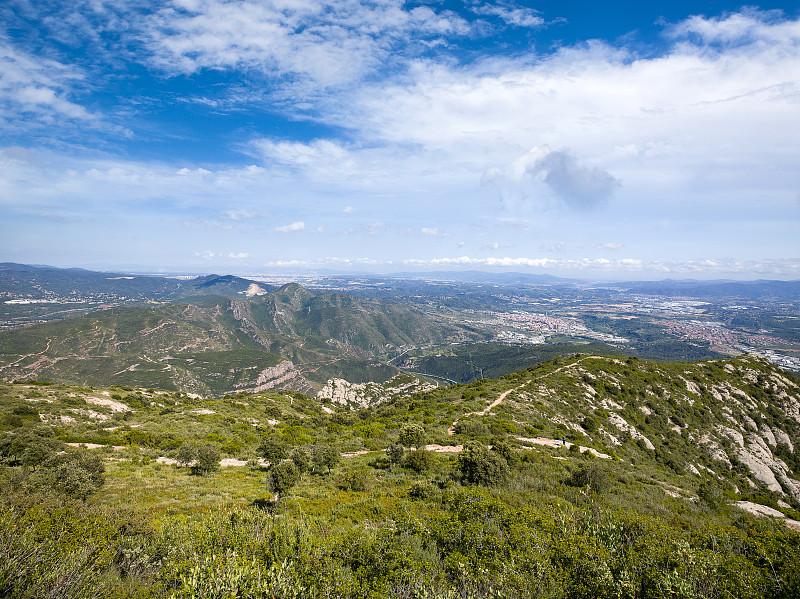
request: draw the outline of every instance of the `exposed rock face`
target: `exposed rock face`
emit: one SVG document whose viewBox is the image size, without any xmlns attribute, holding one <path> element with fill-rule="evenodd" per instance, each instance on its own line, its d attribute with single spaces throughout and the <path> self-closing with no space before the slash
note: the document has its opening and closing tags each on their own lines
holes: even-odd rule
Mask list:
<svg viewBox="0 0 800 599">
<path fill-rule="evenodd" d="M 794 452 L 794 446 L 788 434 L 784 431 L 780 429 L 774 427 L 772 430 L 775 439 L 777 443 L 779 443 L 789 446 L 790 451 Z"/>
<path fill-rule="evenodd" d="M 317 394 L 317 398 L 326 398 L 343 405 L 349 405 L 354 408 L 371 406 L 394 398 L 408 396 L 416 392 L 430 390 L 436 386 L 417 379 L 406 380 L 406 377 L 397 376 L 383 384 L 370 382 L 357 384 L 349 382 L 343 379 L 330 379 Z"/>
<path fill-rule="evenodd" d="M 633 426 L 626 422 L 622 417 L 617 414 L 611 413 L 608 418 L 608 421 L 621 431 L 629 433 L 634 440 L 642 440 L 647 448 L 651 451 L 655 449 L 653 443 Z"/>
<path fill-rule="evenodd" d="M 753 433 L 748 433 L 746 437 L 736 430 L 722 426 L 717 429 L 722 434 L 735 442 L 734 451 L 739 460 L 747 466 L 756 480 L 764 485 L 770 490 L 782 494 L 787 491 L 796 499 L 800 500 L 800 482 L 791 479 L 788 475 L 789 469 L 784 462 L 773 455 L 769 447 L 763 438 Z"/>
<path fill-rule="evenodd" d="M 722 462 L 730 469 L 732 465 L 727 455 L 717 442 L 712 439 L 710 435 L 706 434 L 700 438 L 699 443 L 701 445 L 707 446 L 712 459 Z"/>
<path fill-rule="evenodd" d="M 255 283 L 251 283 L 247 289 L 243 293 L 248 297 L 250 297 L 262 295 L 266 295 L 268 292 L 262 287 Z"/>
<path fill-rule="evenodd" d="M 283 386 L 290 381 L 297 381 L 306 385 L 308 384 L 291 361 L 285 360 L 275 366 L 266 368 L 260 372 L 255 382 L 255 385 L 244 390 L 255 393 L 271 389 L 277 386 Z"/>
<path fill-rule="evenodd" d="M 776 447 L 776 440 L 775 436 L 770 428 L 765 425 L 761 425 L 760 431 L 762 438 L 772 447 Z"/>
</svg>

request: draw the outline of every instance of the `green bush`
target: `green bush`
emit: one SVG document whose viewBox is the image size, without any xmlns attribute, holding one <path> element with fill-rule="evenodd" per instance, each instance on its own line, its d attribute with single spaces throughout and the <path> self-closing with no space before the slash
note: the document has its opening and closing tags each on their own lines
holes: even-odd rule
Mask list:
<svg viewBox="0 0 800 599">
<path fill-rule="evenodd" d="M 509 469 L 508 464 L 504 458 L 495 452 L 490 452 L 487 448 L 477 441 L 468 441 L 458 458 L 458 469 L 462 482 L 468 484 L 488 486 L 499 486 L 505 484 L 509 476 Z"/>
<path fill-rule="evenodd" d="M 605 468 L 596 463 L 589 463 L 581 466 L 572 474 L 568 482 L 571 486 L 588 488 L 596 493 L 601 494 L 605 492 L 610 486 L 610 480 Z"/>
<path fill-rule="evenodd" d="M 432 453 L 422 448 L 417 449 L 406 453 L 403 459 L 403 466 L 413 470 L 416 472 L 422 472 L 430 469 L 433 465 L 434 461 L 434 457 Z"/>
<path fill-rule="evenodd" d="M 340 489 L 348 491 L 363 492 L 367 490 L 374 479 L 370 473 L 364 469 L 356 469 L 341 473 L 337 482 L 337 485 Z"/>
</svg>

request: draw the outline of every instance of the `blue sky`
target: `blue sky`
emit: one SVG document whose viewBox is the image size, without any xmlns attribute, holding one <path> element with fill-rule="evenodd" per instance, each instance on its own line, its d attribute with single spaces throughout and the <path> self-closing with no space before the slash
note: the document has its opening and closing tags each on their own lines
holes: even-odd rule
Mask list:
<svg viewBox="0 0 800 599">
<path fill-rule="evenodd" d="M 397 0 L 5 0 L 0 15 L 0 260 L 71 266 L 250 273 L 313 269 L 385 272 L 466 269 L 522 271 L 589 278 L 800 278 L 800 6 L 796 2 L 749 6 L 722 1 L 658 3 L 452 0 L 405 2 Z"/>
</svg>

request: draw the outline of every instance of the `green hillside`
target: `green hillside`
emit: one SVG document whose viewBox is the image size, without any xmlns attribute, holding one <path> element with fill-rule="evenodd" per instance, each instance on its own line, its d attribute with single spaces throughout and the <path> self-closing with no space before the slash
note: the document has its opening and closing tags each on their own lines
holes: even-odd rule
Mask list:
<svg viewBox="0 0 800 599">
<path fill-rule="evenodd" d="M 0 332 L 0 376 L 6 380 L 33 378 L 86 385 L 117 384 L 161 388 L 201 394 L 221 394 L 243 390 L 255 391 L 275 387 L 312 393 L 332 377 L 348 378 L 355 382 L 367 375 L 382 383 L 398 373 L 397 367 L 386 365 L 376 368 L 369 364 L 376 357 L 414 347 L 481 339 L 482 333 L 394 303 L 365 300 L 341 294 L 314 295 L 295 283 L 271 293 L 251 298 L 208 296 L 184 303 L 112 308 L 80 317 Z"/>
<path fill-rule="evenodd" d="M 366 409 L 353 409 L 292 392 L 237 393 L 214 399 L 137 387 L 90 388 L 27 382 L 0 385 L 0 451 L 4 460 L 0 514 L 0 585 L 5 596 L 226 597 L 795 597 L 800 589 L 800 416 L 800 381 L 762 360 L 749 357 L 691 363 L 666 364 L 611 356 L 577 355 L 557 359 L 495 379 L 402 395 Z M 774 518 L 754 517 L 754 510 L 776 514 Z M 102 486 L 89 474 L 100 471 Z"/>
</svg>

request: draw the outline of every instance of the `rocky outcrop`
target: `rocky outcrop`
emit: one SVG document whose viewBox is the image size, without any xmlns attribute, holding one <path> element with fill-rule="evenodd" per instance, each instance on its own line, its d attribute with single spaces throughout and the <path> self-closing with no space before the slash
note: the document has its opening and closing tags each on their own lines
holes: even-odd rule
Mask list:
<svg viewBox="0 0 800 599">
<path fill-rule="evenodd" d="M 635 440 L 642 440 L 647 448 L 651 451 L 655 449 L 653 443 L 633 426 L 628 423 L 620 416 L 617 414 L 613 413 L 608 416 L 608 421 L 621 431 L 626 432 Z"/>
<path fill-rule="evenodd" d="M 413 393 L 432 389 L 436 386 L 417 379 L 407 380 L 407 377 L 400 375 L 382 384 L 370 382 L 364 383 L 351 383 L 343 379 L 329 379 L 325 385 L 317 394 L 317 398 L 324 398 L 343 405 L 348 405 L 354 408 L 367 407 L 395 398 L 408 396 Z"/>
<path fill-rule="evenodd" d="M 307 381 L 300 375 L 300 371 L 295 368 L 293 363 L 287 359 L 275 366 L 263 369 L 259 374 L 255 382 L 240 383 L 237 387 L 237 389 L 255 393 L 271 389 L 279 386 L 284 387 L 291 381 L 308 385 Z"/>
<path fill-rule="evenodd" d="M 735 443 L 733 449 L 738 460 L 746 465 L 751 472 L 754 479 L 766 486 L 769 490 L 782 494 L 788 493 L 794 498 L 800 501 L 800 482 L 788 477 L 789 469 L 783 461 L 773 455 L 767 443 L 761 436 L 751 433 L 745 435 L 731 428 L 719 426 L 717 431 Z"/>
</svg>

